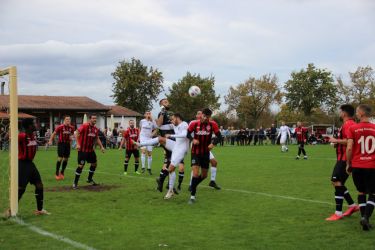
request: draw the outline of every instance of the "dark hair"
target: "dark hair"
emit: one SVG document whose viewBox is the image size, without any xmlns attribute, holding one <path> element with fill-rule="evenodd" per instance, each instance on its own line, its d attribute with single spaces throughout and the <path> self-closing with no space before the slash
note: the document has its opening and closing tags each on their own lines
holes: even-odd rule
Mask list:
<svg viewBox="0 0 375 250">
<path fill-rule="evenodd" d="M 180 113 L 174 113 L 173 116 L 180 119 L 180 120 L 184 120 L 183 119 Z"/>
<path fill-rule="evenodd" d="M 355 113 L 355 110 L 353 106 L 349 104 L 344 104 L 340 106 L 340 110 L 346 113 L 347 113 L 348 116 L 353 117 Z"/>
<path fill-rule="evenodd" d="M 366 117 L 371 117 L 372 110 L 370 106 L 366 104 L 361 104 L 357 107 L 364 112 Z"/>
<path fill-rule="evenodd" d="M 22 128 L 26 130 L 27 129 L 31 126 L 33 125 L 34 121 L 32 118 L 27 118 L 23 120 L 22 121 Z"/>
<path fill-rule="evenodd" d="M 161 105 L 161 103 L 165 100 L 167 100 L 167 98 L 164 98 L 159 101 L 159 105 Z"/>
<path fill-rule="evenodd" d="M 64 115 L 63 117 L 64 121 L 68 116 L 70 118 L 72 116 L 68 115 Z"/>
<path fill-rule="evenodd" d="M 206 108 L 202 110 L 202 113 L 207 116 L 211 116 L 212 115 L 212 111 L 208 108 Z"/>
<path fill-rule="evenodd" d="M 133 119 L 130 119 L 129 122 L 134 121 Z"/>
<path fill-rule="evenodd" d="M 98 116 L 94 113 L 90 113 L 88 116 L 90 120 L 93 116 Z"/>
</svg>

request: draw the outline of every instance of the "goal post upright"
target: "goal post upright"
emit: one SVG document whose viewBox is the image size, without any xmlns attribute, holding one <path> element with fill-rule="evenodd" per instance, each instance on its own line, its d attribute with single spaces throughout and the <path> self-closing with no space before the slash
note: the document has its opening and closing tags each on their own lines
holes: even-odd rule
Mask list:
<svg viewBox="0 0 375 250">
<path fill-rule="evenodd" d="M 9 189 L 10 209 L 10 216 L 16 216 L 18 212 L 18 105 L 17 82 L 17 70 L 15 66 L 12 66 L 4 69 L 0 69 L 0 76 L 9 75 L 9 105 L 10 127 L 10 136 L 11 140 L 10 151 L 10 185 Z"/>
</svg>

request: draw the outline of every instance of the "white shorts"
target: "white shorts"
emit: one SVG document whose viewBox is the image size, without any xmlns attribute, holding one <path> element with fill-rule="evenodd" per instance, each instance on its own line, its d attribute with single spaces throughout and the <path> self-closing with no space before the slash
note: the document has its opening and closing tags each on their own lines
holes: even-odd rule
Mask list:
<svg viewBox="0 0 375 250">
<path fill-rule="evenodd" d="M 210 150 L 210 154 L 209 158 L 210 160 L 215 159 L 215 158 L 212 152 Z"/>
<path fill-rule="evenodd" d="M 183 147 L 179 148 L 180 147 L 175 147 L 175 148 L 172 152 L 171 160 L 171 164 L 176 167 L 177 166 L 179 165 L 184 158 L 187 153 L 188 149 Z"/>
<path fill-rule="evenodd" d="M 280 140 L 280 144 L 285 144 L 287 140 L 287 136 L 281 136 Z"/>
<path fill-rule="evenodd" d="M 153 148 L 153 146 L 145 146 L 141 147 L 141 149 L 146 149 L 148 152 L 152 152 Z M 142 143 L 151 139 L 153 138 L 141 137 L 140 138 L 140 143 Z"/>
</svg>

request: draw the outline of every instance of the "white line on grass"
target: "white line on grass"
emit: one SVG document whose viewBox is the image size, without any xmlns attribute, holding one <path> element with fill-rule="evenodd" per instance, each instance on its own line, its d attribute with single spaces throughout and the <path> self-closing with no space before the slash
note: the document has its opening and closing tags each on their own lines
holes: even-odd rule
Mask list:
<svg viewBox="0 0 375 250">
<path fill-rule="evenodd" d="M 60 235 L 57 235 L 53 233 L 47 231 L 33 225 L 27 223 L 22 220 L 21 218 L 16 217 L 10 219 L 18 224 L 26 227 L 30 230 L 34 232 L 43 236 L 49 237 L 59 241 L 63 242 L 72 246 L 79 249 L 91 250 L 95 250 L 95 248 L 93 248 L 84 244 L 80 243 Z"/>
<path fill-rule="evenodd" d="M 332 203 L 324 201 L 310 199 L 306 199 L 295 197 L 290 196 L 278 195 L 261 192 L 252 191 L 237 189 L 222 188 L 223 191 L 226 191 L 239 193 L 252 194 L 264 196 L 274 198 L 284 199 L 291 200 L 306 202 L 311 203 L 316 203 L 320 204 L 333 205 Z M 152 178 L 145 177 L 139 176 L 132 176 L 128 175 L 124 178 L 133 178 L 138 179 L 155 180 Z M 106 175 L 117 176 L 121 176 L 120 174 L 116 174 L 105 172 L 99 171 L 95 171 L 95 173 Z M 211 187 L 205 186 L 199 186 L 204 188 L 211 189 Z M 83 170 L 84 172 L 88 172 L 88 170 Z M 66 169 L 70 169 L 72 168 L 68 168 Z M 188 184 L 183 184 L 186 185 Z"/>
</svg>

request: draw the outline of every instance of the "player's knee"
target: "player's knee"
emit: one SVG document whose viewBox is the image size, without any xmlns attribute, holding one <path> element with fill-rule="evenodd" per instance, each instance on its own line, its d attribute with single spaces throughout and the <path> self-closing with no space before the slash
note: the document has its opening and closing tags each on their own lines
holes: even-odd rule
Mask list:
<svg viewBox="0 0 375 250">
<path fill-rule="evenodd" d="M 206 179 L 207 177 L 207 172 L 202 172 L 201 177 L 202 179 Z"/>
<path fill-rule="evenodd" d="M 89 166 L 92 168 L 96 168 L 97 167 L 97 163 L 93 163 Z"/>
<path fill-rule="evenodd" d="M 336 182 L 332 181 L 332 185 L 336 187 L 342 186 L 342 183 L 339 181 L 334 181 Z"/>
<path fill-rule="evenodd" d="M 217 167 L 217 163 L 216 159 L 211 159 L 210 162 L 212 167 Z"/>
<path fill-rule="evenodd" d="M 171 164 L 168 169 L 169 172 L 171 173 L 175 171 L 175 166 Z"/>
</svg>

